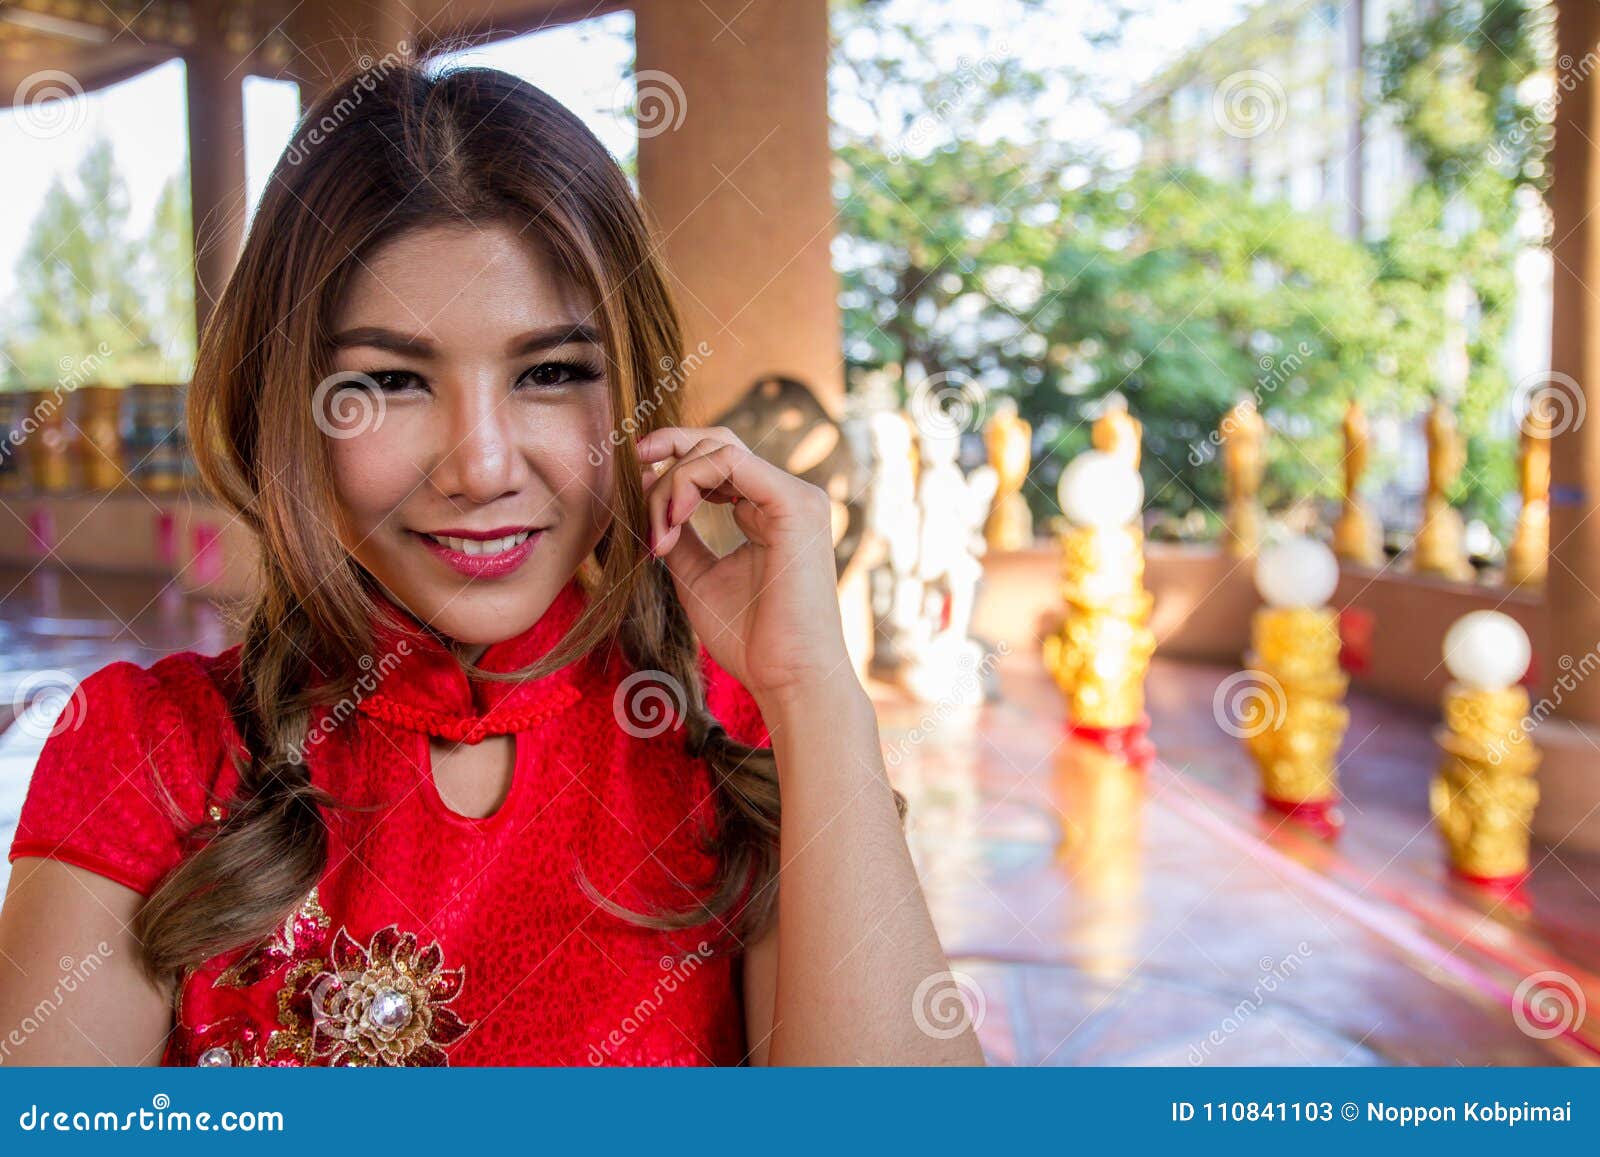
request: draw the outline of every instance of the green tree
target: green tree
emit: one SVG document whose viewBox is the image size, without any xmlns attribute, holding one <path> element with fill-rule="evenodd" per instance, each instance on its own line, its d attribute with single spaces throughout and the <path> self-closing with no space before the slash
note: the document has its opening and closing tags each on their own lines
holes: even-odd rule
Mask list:
<svg viewBox="0 0 1600 1157">
<path fill-rule="evenodd" d="M 99 140 L 84 154 L 71 185 L 58 179 L 52 184 L 34 221 L 17 268 L 16 314 L 3 348 L 6 388 L 41 388 L 74 375 L 74 368 L 93 358 L 95 379 L 110 385 L 143 380 L 169 380 L 187 372 L 193 356 L 192 285 L 186 183 L 175 177 L 162 192 L 150 228 L 142 238 L 131 233 L 128 192 L 108 141 Z"/>
<path fill-rule="evenodd" d="M 1546 56 L 1546 6 L 1538 0 L 1504 0 L 1487 13 L 1477 0 L 1442 0 L 1422 22 L 1400 21 L 1375 57 L 1382 101 L 1391 107 L 1427 174 L 1394 217 L 1389 237 L 1371 245 L 1337 235 L 1322 217 L 1186 171 L 1125 171 L 1089 147 L 1065 141 L 1049 114 L 1100 81 L 1064 67 L 1027 70 L 988 26 L 1008 28 L 1013 45 L 1028 42 L 1037 5 L 999 2 L 985 28 L 962 24 L 948 3 L 909 19 L 889 19 L 885 5 L 836 3 L 834 95 L 841 279 L 848 365 L 853 372 L 900 368 L 904 378 L 953 373 L 1015 398 L 1035 427 L 1038 457 L 1027 493 L 1038 514 L 1053 511 L 1053 482 L 1063 462 L 1088 445 L 1087 419 L 1112 389 L 1124 393 L 1146 427 L 1146 482 L 1152 505 L 1177 513 L 1217 510 L 1222 493 L 1212 433 L 1235 400 L 1253 394 L 1272 428 L 1265 496 L 1272 505 L 1332 497 L 1338 488 L 1342 406 L 1354 396 L 1375 413 L 1420 415 L 1437 389 L 1441 350 L 1460 339 L 1470 367 L 1458 408 L 1471 459 L 1459 495 L 1471 513 L 1495 523 L 1512 484 L 1513 442 L 1503 434 L 1508 380 L 1502 360 L 1513 300 L 1519 202 L 1542 180 L 1548 133 L 1521 93 Z M 1116 9 L 1089 36 L 1116 43 L 1125 13 Z M 939 49 L 953 42 L 965 50 L 954 65 Z M 1471 308 L 1453 307 L 1467 288 Z"/>
<path fill-rule="evenodd" d="M 1515 441 L 1505 436 L 1502 419 L 1513 387 L 1503 361 L 1516 295 L 1514 268 L 1520 248 L 1531 240 L 1518 235 L 1527 205 L 1541 195 L 1548 181 L 1552 107 L 1528 99 L 1530 77 L 1549 72 L 1553 57 L 1553 10 L 1546 0 L 1442 0 L 1420 16 L 1401 11 L 1372 57 L 1382 102 L 1392 111 L 1424 173 L 1394 217 L 1387 237 L 1375 246 L 1386 291 L 1407 302 L 1407 316 L 1426 328 L 1436 350 L 1458 329 L 1467 351 L 1467 373 L 1455 401 L 1460 427 L 1468 441 L 1468 462 L 1457 497 L 1469 511 L 1502 530 L 1503 498 L 1515 488 Z M 1452 295 L 1467 307 L 1452 306 Z"/>
<path fill-rule="evenodd" d="M 840 260 L 849 365 L 858 371 L 899 365 L 907 375 L 962 374 L 994 394 L 1011 394 L 1036 428 L 1037 460 L 1026 494 L 1039 515 L 1054 511 L 1054 481 L 1065 461 L 1088 445 L 1088 421 L 1107 392 L 1120 390 L 1146 426 L 1146 488 L 1153 505 L 1178 513 L 1218 508 L 1222 481 L 1211 433 L 1238 398 L 1254 393 L 1267 417 L 1287 435 L 1271 446 L 1268 497 L 1286 500 L 1333 493 L 1337 479 L 1339 417 L 1344 397 L 1410 388 L 1384 345 L 1395 323 L 1370 290 L 1378 270 L 1364 247 L 1336 236 L 1323 221 L 1190 173 L 1120 172 L 1090 148 L 1061 140 L 1051 96 L 1091 88 L 1090 79 L 1070 71 L 1030 72 L 982 31 L 922 21 L 907 27 L 877 23 L 864 35 L 848 5 L 837 15 L 839 50 L 848 62 L 835 86 L 840 200 Z M 936 45 L 953 41 L 968 46 L 963 68 L 937 60 Z M 1024 38 L 1033 6 L 1010 7 Z M 1092 34 L 1114 41 L 1121 27 L 1114 18 Z M 857 104 L 878 116 L 848 116 Z"/>
</svg>

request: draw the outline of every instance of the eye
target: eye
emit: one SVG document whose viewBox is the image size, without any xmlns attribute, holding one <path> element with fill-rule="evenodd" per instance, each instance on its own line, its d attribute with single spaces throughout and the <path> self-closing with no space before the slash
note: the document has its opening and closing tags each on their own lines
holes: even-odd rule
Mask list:
<svg viewBox="0 0 1600 1157">
<path fill-rule="evenodd" d="M 595 380 L 599 375 L 598 369 L 586 363 L 574 360 L 551 360 L 532 367 L 519 379 L 518 384 L 544 389 L 551 389 L 570 384 Z"/>
<path fill-rule="evenodd" d="M 368 375 L 383 393 L 397 393 L 416 388 L 424 388 L 425 384 L 419 376 L 413 372 L 402 370 L 387 370 L 373 372 Z"/>
</svg>

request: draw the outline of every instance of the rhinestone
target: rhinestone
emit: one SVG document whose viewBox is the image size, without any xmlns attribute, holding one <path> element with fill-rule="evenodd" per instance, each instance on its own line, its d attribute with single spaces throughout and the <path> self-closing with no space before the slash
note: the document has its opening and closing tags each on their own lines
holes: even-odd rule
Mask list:
<svg viewBox="0 0 1600 1157">
<path fill-rule="evenodd" d="M 233 1064 L 232 1056 L 226 1048 L 218 1046 L 213 1046 L 203 1051 L 197 1061 L 197 1067 L 227 1067 Z"/>
<path fill-rule="evenodd" d="M 379 1029 L 391 1031 L 401 1028 L 411 1019 L 412 1007 L 410 998 L 402 992 L 388 988 L 380 990 L 373 998 L 367 1012 L 367 1018 L 370 1024 Z"/>
</svg>

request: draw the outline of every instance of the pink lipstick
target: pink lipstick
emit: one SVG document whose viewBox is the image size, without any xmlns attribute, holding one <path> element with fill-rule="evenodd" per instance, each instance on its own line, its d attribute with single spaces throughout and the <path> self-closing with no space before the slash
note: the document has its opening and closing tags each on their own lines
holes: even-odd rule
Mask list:
<svg viewBox="0 0 1600 1157">
<path fill-rule="evenodd" d="M 470 578 L 497 578 L 512 573 L 530 556 L 536 543 L 542 535 L 544 529 L 512 526 L 485 531 L 453 528 L 431 532 L 414 532 L 428 550 L 459 573 Z"/>
</svg>

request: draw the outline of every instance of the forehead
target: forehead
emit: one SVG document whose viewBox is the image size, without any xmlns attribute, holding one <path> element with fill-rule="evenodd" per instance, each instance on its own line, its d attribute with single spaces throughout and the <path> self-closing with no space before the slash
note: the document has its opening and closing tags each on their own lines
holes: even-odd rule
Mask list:
<svg viewBox="0 0 1600 1157">
<path fill-rule="evenodd" d="M 540 237 L 507 224 L 478 226 L 450 224 L 416 228 L 397 235 L 360 260 L 335 311 L 335 330 L 366 324 L 378 324 L 426 336 L 448 346 L 451 333 L 521 332 L 560 321 L 593 321 L 591 296 L 563 270 Z"/>
</svg>

